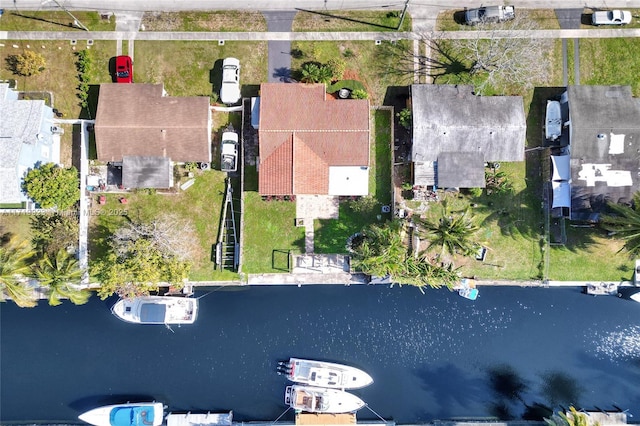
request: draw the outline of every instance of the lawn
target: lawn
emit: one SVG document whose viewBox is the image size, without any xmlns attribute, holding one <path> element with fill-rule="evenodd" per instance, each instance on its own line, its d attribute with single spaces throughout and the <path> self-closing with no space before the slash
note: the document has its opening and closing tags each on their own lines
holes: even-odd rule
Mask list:
<svg viewBox="0 0 640 426">
<path fill-rule="evenodd" d="M 157 83 L 164 83 L 165 89 L 171 96 L 208 96 L 219 91 L 221 76 L 221 65 L 224 58 L 230 56 L 240 59 L 241 67 L 240 79 L 243 96 L 256 96 L 259 83 L 267 80 L 267 42 L 228 42 L 220 47 L 217 42 L 177 41 L 168 42 L 164 41 L 137 41 L 135 47 L 134 78 L 136 82 Z"/>
<path fill-rule="evenodd" d="M 19 243 L 26 241 L 30 246 L 32 237 L 31 232 L 31 215 L 25 214 L 0 214 L 0 237 L 1 237 L 8 233 L 12 236 L 14 243 Z"/>
<path fill-rule="evenodd" d="M 73 26 L 74 17 L 83 25 L 91 31 L 111 31 L 115 30 L 115 16 L 111 15 L 103 17 L 97 12 L 77 11 L 72 11 L 73 17 L 62 11 L 7 11 L 5 8 L 5 12 L 0 20 L 0 30 L 5 31 L 84 31 Z"/>
<path fill-rule="evenodd" d="M 302 10 L 297 13 L 293 23 L 293 31 L 303 32 L 308 31 L 373 31 L 377 32 L 384 31 L 411 31 L 411 18 L 408 12 L 405 16 L 401 28 L 397 30 L 398 25 L 400 24 L 401 12 L 397 11 L 372 10 L 358 11 L 348 11 L 344 10 L 336 11 L 304 11 Z"/>
<path fill-rule="evenodd" d="M 292 68 L 294 76 L 303 63 L 311 61 L 325 63 L 334 58 L 340 58 L 346 63 L 346 70 L 344 74 L 344 80 L 357 80 L 363 83 L 369 95 L 372 105 L 382 105 L 389 86 L 404 86 L 411 81 L 406 77 L 392 72 L 394 65 L 391 58 L 383 54 L 388 43 L 383 41 L 382 45 L 377 45 L 372 41 L 341 41 L 337 42 L 291 42 L 291 50 L 296 53 L 292 57 Z M 397 43 L 409 43 L 406 41 L 401 41 Z"/>
<path fill-rule="evenodd" d="M 580 84 L 587 85 L 628 85 L 632 87 L 633 95 L 637 97 L 640 96 L 640 81 L 637 76 L 640 72 L 640 59 L 637 53 L 640 49 L 640 38 L 613 38 L 611 39 L 579 39 L 580 59 Z"/>
<path fill-rule="evenodd" d="M 216 32 L 234 32 L 257 31 L 267 31 L 267 25 L 264 17 L 260 12 L 228 11 L 209 11 L 205 12 L 149 12 L 145 13 L 142 22 L 145 31 L 182 31 L 195 32 L 199 31 Z"/>
<path fill-rule="evenodd" d="M 125 195 L 128 201 L 127 205 L 119 203 L 120 194 L 106 194 L 107 200 L 106 205 L 98 205 L 94 197 L 90 221 L 90 260 L 94 261 L 105 254 L 109 236 L 127 220 L 150 220 L 165 212 L 169 212 L 193 224 L 198 238 L 198 251 L 192 260 L 194 264 L 189 279 L 194 280 L 226 280 L 237 279 L 237 274 L 226 271 L 215 271 L 212 255 L 212 251 L 217 239 L 225 186 L 224 182 L 225 174 L 212 170 L 197 173 L 195 183 L 187 190 L 172 194 L 164 194 L 151 190 L 138 190 Z"/>
</svg>

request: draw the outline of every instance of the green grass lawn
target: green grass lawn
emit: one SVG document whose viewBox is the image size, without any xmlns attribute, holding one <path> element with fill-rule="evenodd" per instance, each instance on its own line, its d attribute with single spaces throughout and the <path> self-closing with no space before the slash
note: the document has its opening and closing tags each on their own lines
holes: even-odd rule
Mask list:
<svg viewBox="0 0 640 426">
<path fill-rule="evenodd" d="M 213 92 L 217 94 L 220 86 L 222 61 L 225 57 L 233 56 L 239 59 L 241 63 L 240 79 L 243 96 L 255 95 L 257 91 L 256 87 L 259 83 L 267 80 L 267 42 L 228 42 L 220 47 L 217 42 L 175 41 L 170 42 L 162 41 L 137 41 L 135 47 L 134 78 L 136 82 L 158 83 L 163 82 L 166 90 L 171 96 L 192 96 L 201 95 L 208 96 Z"/>
<path fill-rule="evenodd" d="M 124 195 L 129 200 L 126 205 L 120 203 L 119 199 L 123 194 L 107 194 L 107 203 L 101 206 L 93 199 L 92 214 L 90 221 L 90 259 L 94 261 L 105 254 L 109 236 L 129 218 L 133 220 L 150 220 L 165 212 L 170 212 L 193 224 L 198 238 L 198 251 L 192 260 L 194 264 L 190 276 L 190 280 L 224 280 L 237 279 L 237 274 L 226 271 L 215 271 L 212 256 L 212 251 L 217 239 L 225 186 L 224 182 L 225 174 L 213 170 L 197 173 L 196 181 L 188 190 L 166 195 L 151 191 L 140 190 Z"/>
<path fill-rule="evenodd" d="M 400 23 L 401 11 L 395 11 L 373 10 L 353 11 L 339 10 L 341 11 L 299 11 L 296 15 L 293 25 L 293 31 L 373 31 L 377 32 L 384 31 L 395 31 Z M 399 31 L 411 31 L 411 16 L 407 13 Z"/>
<path fill-rule="evenodd" d="M 535 21 L 540 29 L 560 29 L 559 23 L 553 9 L 520 9 L 516 8 L 516 15 L 518 19 L 530 21 Z M 437 17 L 436 28 L 439 31 L 450 31 L 473 30 L 475 27 L 470 26 L 456 22 L 454 16 L 462 16 L 463 8 L 459 8 L 461 9 L 441 11 Z M 500 29 L 500 23 L 490 26 L 494 28 Z"/>
<path fill-rule="evenodd" d="M 637 53 L 640 49 L 640 38 L 614 38 L 610 39 L 579 39 L 580 59 L 580 84 L 587 85 L 631 85 L 634 96 L 640 96 L 640 81 L 637 77 L 640 73 L 640 59 Z"/>
<path fill-rule="evenodd" d="M 291 42 L 291 51 L 299 53 L 292 57 L 292 69 L 295 73 L 303 63 L 310 61 L 325 63 L 334 58 L 340 58 L 346 62 L 346 69 L 343 79 L 348 80 L 357 80 L 363 83 L 369 95 L 372 105 L 382 105 L 389 86 L 404 86 L 411 81 L 405 77 L 389 71 L 394 65 L 391 58 L 383 54 L 385 46 L 388 42 L 383 42 L 382 46 L 377 45 L 372 41 L 341 41 L 337 42 Z M 406 41 L 401 41 L 397 43 L 409 43 Z"/>
<path fill-rule="evenodd" d="M 230 11 L 215 11 L 197 12 L 149 12 L 145 13 L 142 23 L 144 27 L 145 31 L 182 31 L 195 32 L 199 31 L 220 32 L 267 31 L 267 25 L 264 17 L 260 12 Z"/>
<path fill-rule="evenodd" d="M 31 230 L 31 216 L 26 214 L 0 214 L 0 236 L 10 233 L 12 236 L 14 243 L 20 243 L 26 241 L 30 246 L 32 237 Z"/>
<path fill-rule="evenodd" d="M 0 20 L 0 30 L 5 31 L 84 31 L 72 25 L 74 18 L 64 11 L 9 11 L 5 9 L 5 12 Z M 79 22 L 91 31 L 111 31 L 115 30 L 115 15 L 103 20 L 99 12 L 73 11 L 72 14 Z"/>
</svg>

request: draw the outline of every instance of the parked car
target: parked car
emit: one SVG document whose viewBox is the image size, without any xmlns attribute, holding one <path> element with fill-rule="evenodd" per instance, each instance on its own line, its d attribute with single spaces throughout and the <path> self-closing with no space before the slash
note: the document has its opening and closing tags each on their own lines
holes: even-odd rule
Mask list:
<svg viewBox="0 0 640 426">
<path fill-rule="evenodd" d="M 220 100 L 226 104 L 234 104 L 238 102 L 241 97 L 239 79 L 240 67 L 240 63 L 238 59 L 232 57 L 224 59 L 222 69 L 222 82 L 220 92 Z"/>
<path fill-rule="evenodd" d="M 238 142 L 239 138 L 237 133 L 229 131 L 223 133 L 222 137 L 221 152 L 221 170 L 225 172 L 234 172 L 237 170 Z"/>
<path fill-rule="evenodd" d="M 632 16 L 629 11 L 617 10 L 612 10 L 608 11 L 597 11 L 592 14 L 592 24 L 597 26 L 602 25 L 621 25 L 628 24 L 632 21 Z"/>
<path fill-rule="evenodd" d="M 482 6 L 482 7 L 465 10 L 464 19 L 465 24 L 470 25 L 476 25 L 480 23 L 495 23 L 507 21 L 515 18 L 515 6 Z"/>
<path fill-rule="evenodd" d="M 116 69 L 116 83 L 133 83 L 133 76 L 132 59 L 128 56 L 117 56 L 115 61 Z"/>
</svg>

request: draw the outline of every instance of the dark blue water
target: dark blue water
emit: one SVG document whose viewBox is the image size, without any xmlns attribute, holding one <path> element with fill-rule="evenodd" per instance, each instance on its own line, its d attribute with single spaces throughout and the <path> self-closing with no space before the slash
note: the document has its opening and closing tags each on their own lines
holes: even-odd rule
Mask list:
<svg viewBox="0 0 640 426">
<path fill-rule="evenodd" d="M 286 381 L 275 373 L 276 362 L 292 356 L 338 361 L 361 367 L 374 376 L 374 385 L 356 392 L 379 414 L 400 424 L 463 416 L 522 416 L 526 405 L 601 407 L 609 410 L 613 404 L 640 414 L 640 304 L 612 297 L 590 297 L 574 289 L 482 288 L 478 301 L 471 302 L 445 290 L 422 293 L 411 287 L 354 286 L 256 288 L 214 292 L 201 299 L 198 323 L 171 331 L 162 326 L 137 326 L 118 321 L 108 310 L 114 300 L 102 301 L 94 297 L 89 304 L 77 307 L 67 303 L 55 308 L 43 305 L 33 309 L 20 309 L 9 303 L 0 306 L 0 420 L 74 420 L 79 413 L 94 406 L 148 397 L 167 404 L 171 410 L 233 410 L 236 420 L 273 420 L 285 410 L 282 400 Z M 366 407 L 358 413 L 359 418 L 376 418 Z"/>
</svg>

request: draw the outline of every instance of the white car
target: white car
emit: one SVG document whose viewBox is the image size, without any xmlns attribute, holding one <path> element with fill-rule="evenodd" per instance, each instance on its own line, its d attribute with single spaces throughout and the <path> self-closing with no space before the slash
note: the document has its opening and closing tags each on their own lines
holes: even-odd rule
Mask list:
<svg viewBox="0 0 640 426">
<path fill-rule="evenodd" d="M 223 60 L 222 73 L 222 82 L 220 92 L 220 100 L 225 104 L 234 104 L 238 102 L 241 97 L 239 80 L 240 72 L 240 63 L 238 59 L 229 57 Z"/>
<path fill-rule="evenodd" d="M 631 23 L 632 19 L 631 11 L 621 10 L 610 10 L 608 11 L 595 11 L 592 15 L 592 24 L 597 26 L 602 25 L 623 25 Z"/>
</svg>

